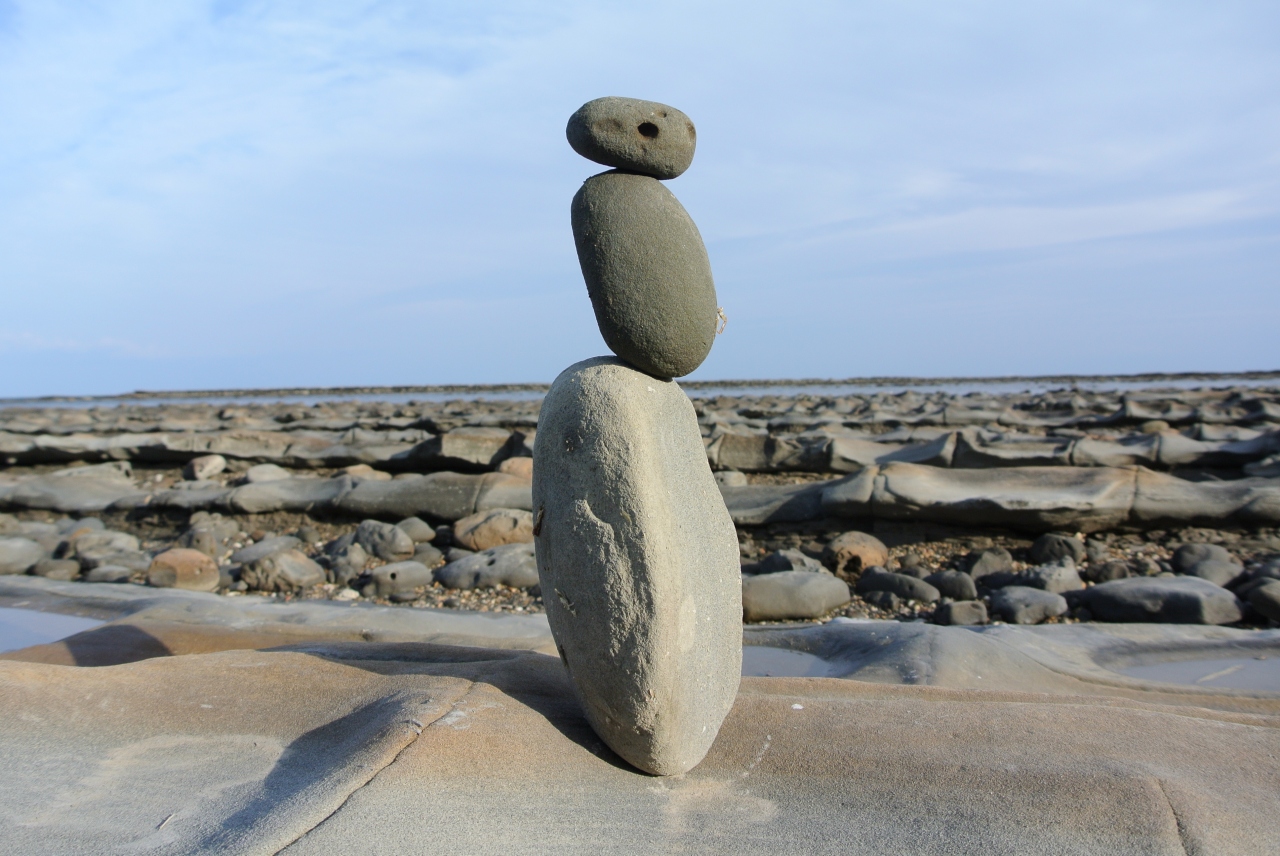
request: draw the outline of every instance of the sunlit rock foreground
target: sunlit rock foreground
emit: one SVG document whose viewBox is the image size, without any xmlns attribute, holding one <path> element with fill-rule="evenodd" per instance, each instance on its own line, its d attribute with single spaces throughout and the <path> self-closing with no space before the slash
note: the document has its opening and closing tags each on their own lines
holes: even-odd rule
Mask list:
<svg viewBox="0 0 1280 856">
<path fill-rule="evenodd" d="M 1280 767 L 1280 631 L 1146 624 L 963 628 L 881 620 L 746 630 L 745 676 L 735 704 L 704 762 L 684 776 L 660 779 L 631 770 L 600 743 L 583 718 L 542 617 L 326 603 L 282 603 L 266 598 L 9 576 L 0 578 L 0 606 L 77 612 L 108 622 L 57 642 L 0 654 L 0 750 L 8 765 L 0 784 L 0 840 L 14 853 L 609 853 L 913 853 L 1251 854 L 1280 852 L 1280 817 L 1274 810 Z"/>
</svg>

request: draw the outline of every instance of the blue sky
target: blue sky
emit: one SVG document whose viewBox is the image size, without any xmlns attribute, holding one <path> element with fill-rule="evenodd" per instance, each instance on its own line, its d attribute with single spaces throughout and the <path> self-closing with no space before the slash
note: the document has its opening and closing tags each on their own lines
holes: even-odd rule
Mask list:
<svg viewBox="0 0 1280 856">
<path fill-rule="evenodd" d="M 698 379 L 1280 369 L 1280 6 L 1273 2 L 791 2 L 192 2 L 0 0 L 0 395 L 113 393 L 137 389 L 546 381 L 571 362 L 603 352 L 574 254 L 567 207 L 580 181 L 601 169 L 575 155 L 563 139 L 566 117 L 584 101 L 607 94 L 660 100 L 686 111 L 698 126 L 699 151 L 689 172 L 669 184 L 702 229 L 729 322 Z"/>
</svg>

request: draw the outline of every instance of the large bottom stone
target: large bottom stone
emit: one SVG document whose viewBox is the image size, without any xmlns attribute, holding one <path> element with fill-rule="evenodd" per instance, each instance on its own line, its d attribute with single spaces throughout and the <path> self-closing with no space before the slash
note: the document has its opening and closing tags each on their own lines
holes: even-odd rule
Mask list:
<svg viewBox="0 0 1280 856">
<path fill-rule="evenodd" d="M 681 774 L 701 762 L 736 696 L 741 666 L 741 596 L 736 532 L 708 465 L 693 405 L 675 382 L 659 381 L 612 358 L 595 358 L 569 367 L 556 379 L 542 406 L 534 456 L 533 492 L 535 544 L 543 598 L 556 644 L 593 728 L 621 757 L 642 770 L 661 775 Z"/>
</svg>

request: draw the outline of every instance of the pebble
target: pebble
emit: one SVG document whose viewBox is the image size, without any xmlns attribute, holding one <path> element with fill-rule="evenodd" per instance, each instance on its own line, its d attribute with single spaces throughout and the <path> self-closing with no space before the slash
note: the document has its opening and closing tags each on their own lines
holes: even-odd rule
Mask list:
<svg viewBox="0 0 1280 856">
<path fill-rule="evenodd" d="M 1266 583 L 1255 588 L 1249 593 L 1248 602 L 1253 608 L 1270 620 L 1280 622 L 1280 580 Z"/>
<path fill-rule="evenodd" d="M 589 178 L 574 197 L 571 207 L 572 225 L 579 261 L 601 334 L 610 349 L 629 364 L 659 379 L 681 377 L 692 372 L 704 361 L 714 343 L 718 322 L 718 303 L 709 260 L 698 229 L 679 201 L 658 181 L 648 176 L 609 172 Z"/>
<path fill-rule="evenodd" d="M 394 525 L 373 519 L 368 519 L 361 522 L 355 531 L 355 540 L 367 553 L 388 562 L 405 560 L 414 554 L 415 543 L 406 531 Z"/>
<path fill-rule="evenodd" d="M 155 587 L 170 587 L 188 590 L 209 592 L 217 590 L 219 583 L 219 573 L 217 564 L 207 555 L 198 551 L 186 548 L 175 548 L 159 554 L 153 559 L 147 572 L 147 583 Z"/>
<path fill-rule="evenodd" d="M 824 559 L 837 575 L 848 578 L 856 578 L 864 569 L 876 566 L 883 567 L 889 565 L 889 550 L 880 540 L 869 534 L 857 531 L 849 531 L 838 536 L 827 544 L 824 550 Z"/>
<path fill-rule="evenodd" d="M 233 552 L 230 558 L 231 562 L 239 564 L 248 564 L 258 561 L 275 553 L 298 548 L 302 546 L 302 542 L 294 536 L 271 536 L 264 537 L 256 543 Z"/>
<path fill-rule="evenodd" d="M 977 589 L 972 577 L 962 572 L 952 570 L 930 574 L 924 578 L 924 582 L 932 586 L 944 597 L 957 601 L 969 601 L 976 600 L 978 596 Z"/>
<path fill-rule="evenodd" d="M 40 561 L 29 571 L 34 575 L 61 581 L 71 581 L 77 579 L 80 575 L 81 569 L 79 563 L 73 560 L 49 558 Z"/>
<path fill-rule="evenodd" d="M 788 549 L 772 553 L 756 565 L 755 573 L 766 574 L 790 571 L 802 571 L 827 573 L 826 568 L 818 561 L 798 550 Z"/>
<path fill-rule="evenodd" d="M 405 532 L 415 544 L 434 541 L 436 537 L 435 529 L 418 517 L 410 517 L 396 523 L 396 527 Z"/>
<path fill-rule="evenodd" d="M 372 581 L 366 589 L 366 596 L 388 597 L 430 585 L 433 581 L 432 571 L 422 564 L 415 561 L 403 561 L 380 566 L 372 571 Z M 367 591 L 370 586 L 374 591 Z"/>
<path fill-rule="evenodd" d="M 674 108 L 660 103 L 621 97 L 604 97 L 586 103 L 570 117 L 566 130 L 567 139 L 576 153 L 599 164 L 640 173 L 664 180 L 675 178 L 687 170 L 692 161 L 696 146 L 696 130 L 688 116 Z"/>
<path fill-rule="evenodd" d="M 943 603 L 934 612 L 934 622 L 941 625 L 958 625 L 967 626 L 988 624 L 989 620 L 987 607 L 981 600 L 966 600 Z"/>
<path fill-rule="evenodd" d="M 297 592 L 324 583 L 326 579 L 325 571 L 314 561 L 297 549 L 286 549 L 271 554 L 244 565 L 241 572 L 241 578 L 251 590 L 271 592 Z"/>
<path fill-rule="evenodd" d="M 188 480 L 195 481 L 201 481 L 208 480 L 213 476 L 221 473 L 227 469 L 228 463 L 225 457 L 217 454 L 195 457 L 183 467 L 183 477 Z"/>
<path fill-rule="evenodd" d="M 1059 594 L 1084 588 L 1084 583 L 1078 573 L 1075 563 L 1071 558 L 1064 556 L 1055 561 L 1030 569 L 1021 575 L 1021 584 Z"/>
<path fill-rule="evenodd" d="M 1029 551 L 1029 556 L 1032 562 L 1043 565 L 1057 561 L 1064 558 L 1068 558 L 1077 565 L 1086 559 L 1086 548 L 1084 542 L 1075 536 L 1053 533 L 1048 533 L 1039 537 L 1032 545 Z"/>
<path fill-rule="evenodd" d="M 38 543 L 28 538 L 20 537 L 5 537 L 0 539 L 0 574 L 10 575 L 25 574 L 47 555 L 46 550 Z"/>
<path fill-rule="evenodd" d="M 292 477 L 292 473 L 280 466 L 272 463 L 263 463 L 250 467 L 243 475 L 244 482 L 253 484 L 284 480 Z"/>
<path fill-rule="evenodd" d="M 1068 603 L 1061 595 L 1035 588 L 1023 586 L 1008 586 L 1001 589 L 991 595 L 991 612 L 1005 622 L 1017 624 L 1038 624 L 1047 619 L 1064 615 L 1068 610 Z"/>
<path fill-rule="evenodd" d="M 466 549 L 480 551 L 507 544 L 533 543 L 533 516 L 527 510 L 498 508 L 476 513 L 456 522 L 453 531 L 453 539 L 456 544 Z"/>
<path fill-rule="evenodd" d="M 435 579 L 447 588 L 456 589 L 473 589 L 502 585 L 517 588 L 529 587 L 539 584 L 538 568 L 533 544 L 515 543 L 490 548 L 451 562 L 435 571 Z"/>
<path fill-rule="evenodd" d="M 742 581 L 743 617 L 748 621 L 805 619 L 818 618 L 847 603 L 850 599 L 848 584 L 825 571 L 818 573 L 810 571 L 785 571 L 744 577 Z"/>
<path fill-rule="evenodd" d="M 858 579 L 855 590 L 860 594 L 876 591 L 887 591 L 904 600 L 916 600 L 928 603 L 937 602 L 941 597 L 940 591 L 932 585 L 920 579 L 907 575 L 888 572 L 878 568 L 870 568 Z"/>
<path fill-rule="evenodd" d="M 1230 591 L 1194 576 L 1159 577 L 1123 579 L 1091 586 L 1084 594 L 1083 603 L 1097 620 L 1116 622 L 1138 622 L 1151 621 L 1216 625 L 1237 622 L 1243 617 L 1240 601 Z"/>
</svg>

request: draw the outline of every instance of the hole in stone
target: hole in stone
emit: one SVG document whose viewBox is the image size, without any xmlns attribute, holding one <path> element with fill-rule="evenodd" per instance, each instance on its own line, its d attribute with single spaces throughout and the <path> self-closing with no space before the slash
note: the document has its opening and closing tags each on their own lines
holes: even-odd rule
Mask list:
<svg viewBox="0 0 1280 856">
<path fill-rule="evenodd" d="M 652 139 L 657 138 L 659 134 L 659 128 L 654 124 L 650 122 L 643 122 L 638 126 L 638 130 L 641 135 L 647 138 Z"/>
<path fill-rule="evenodd" d="M 388 575 L 391 580 L 395 580 L 397 577 L 397 572 L 392 572 Z"/>
</svg>

